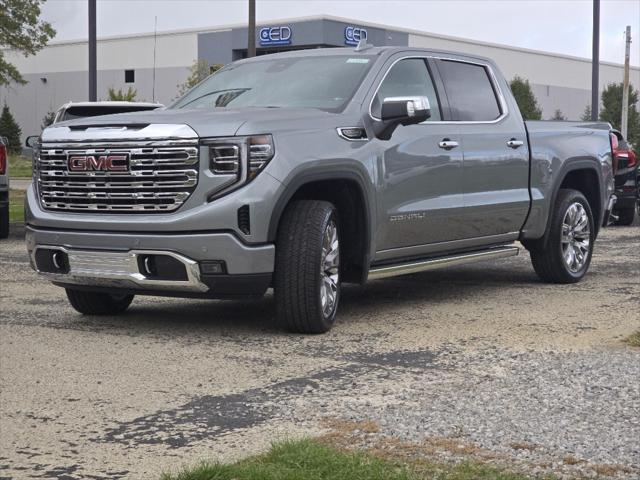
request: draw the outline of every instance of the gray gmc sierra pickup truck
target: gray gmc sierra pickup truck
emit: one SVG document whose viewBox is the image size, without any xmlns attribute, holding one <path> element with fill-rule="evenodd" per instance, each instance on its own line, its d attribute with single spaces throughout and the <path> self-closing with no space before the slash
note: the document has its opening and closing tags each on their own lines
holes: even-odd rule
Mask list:
<svg viewBox="0 0 640 480">
<path fill-rule="evenodd" d="M 534 269 L 544 281 L 567 283 L 579 281 L 588 270 L 598 229 L 608 217 L 613 201 L 612 149 L 608 125 L 565 122 L 524 122 L 507 83 L 491 60 L 461 54 L 413 48 L 357 47 L 281 53 L 231 63 L 201 83 L 166 110 L 105 116 L 60 123 L 45 129 L 34 152 L 34 181 L 27 194 L 27 246 L 34 269 L 64 289 L 72 306 L 83 314 L 113 314 L 125 311 L 136 294 L 219 298 L 260 296 L 273 286 L 278 320 L 289 330 L 310 333 L 327 331 L 335 322 L 342 282 L 360 282 L 444 266 L 517 255 L 516 240 L 530 251 Z"/>
</svg>

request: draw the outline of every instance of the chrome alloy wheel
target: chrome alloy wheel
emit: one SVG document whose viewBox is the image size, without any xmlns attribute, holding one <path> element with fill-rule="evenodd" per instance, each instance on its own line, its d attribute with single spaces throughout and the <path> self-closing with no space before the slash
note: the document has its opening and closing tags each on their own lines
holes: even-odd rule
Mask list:
<svg viewBox="0 0 640 480">
<path fill-rule="evenodd" d="M 322 253 L 320 267 L 321 282 L 320 297 L 323 314 L 325 318 L 330 318 L 336 307 L 338 294 L 339 272 L 339 243 L 337 227 L 335 222 L 332 218 L 327 225 L 324 233 L 322 245 Z"/>
<path fill-rule="evenodd" d="M 563 257 L 567 268 L 573 273 L 579 272 L 584 266 L 589 258 L 590 252 L 591 234 L 589 217 L 582 204 L 578 202 L 574 202 L 569 207 L 566 212 L 563 220 L 561 241 Z"/>
</svg>

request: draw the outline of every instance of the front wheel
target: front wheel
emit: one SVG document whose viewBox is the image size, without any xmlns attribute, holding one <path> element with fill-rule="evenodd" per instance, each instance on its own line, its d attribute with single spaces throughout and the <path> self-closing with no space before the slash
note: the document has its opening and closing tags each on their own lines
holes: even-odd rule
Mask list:
<svg viewBox="0 0 640 480">
<path fill-rule="evenodd" d="M 114 315 L 122 313 L 129 307 L 135 295 L 116 295 L 108 293 L 83 291 L 69 288 L 65 288 L 66 292 L 69 301 L 73 308 L 80 313 L 87 315 Z"/>
<path fill-rule="evenodd" d="M 278 321 L 289 331 L 300 333 L 323 333 L 329 330 L 334 324 L 340 296 L 340 252 L 338 220 L 335 207 L 329 201 L 301 200 L 291 204 L 284 213 L 278 235 L 276 247 L 276 261 L 274 289 Z"/>
<path fill-rule="evenodd" d="M 542 280 L 553 283 L 574 283 L 580 281 L 588 270 L 592 255 L 595 238 L 594 220 L 589 203 L 581 192 L 570 189 L 562 189 L 559 193 L 555 207 L 551 214 L 551 222 L 548 239 L 544 245 L 534 245 L 530 250 L 531 261 L 536 272 Z"/>
<path fill-rule="evenodd" d="M 4 239 L 8 237 L 9 233 L 9 204 L 4 205 L 0 206 L 0 239 Z"/>
<path fill-rule="evenodd" d="M 616 225 L 627 226 L 631 225 L 633 223 L 635 215 L 635 207 L 621 209 L 616 212 L 619 219 L 615 222 Z"/>
</svg>

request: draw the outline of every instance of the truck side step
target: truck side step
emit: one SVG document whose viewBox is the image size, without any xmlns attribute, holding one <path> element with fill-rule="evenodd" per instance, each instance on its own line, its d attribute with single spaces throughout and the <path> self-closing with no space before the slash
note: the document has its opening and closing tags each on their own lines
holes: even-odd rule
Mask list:
<svg viewBox="0 0 640 480">
<path fill-rule="evenodd" d="M 505 257 L 516 256 L 519 252 L 519 248 L 514 246 L 505 246 L 501 247 L 496 247 L 484 250 L 428 259 L 398 264 L 381 266 L 372 268 L 369 272 L 368 279 L 370 280 L 415 273 L 439 268 L 466 264 Z"/>
</svg>

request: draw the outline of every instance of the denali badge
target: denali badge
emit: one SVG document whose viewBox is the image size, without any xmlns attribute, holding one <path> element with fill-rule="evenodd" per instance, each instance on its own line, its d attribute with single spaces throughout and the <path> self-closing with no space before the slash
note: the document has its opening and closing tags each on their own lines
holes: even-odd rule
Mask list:
<svg viewBox="0 0 640 480">
<path fill-rule="evenodd" d="M 98 171 L 129 172 L 129 154 L 114 154 L 110 155 L 101 155 L 97 156 L 91 155 L 69 155 L 67 161 L 68 171 L 73 172 Z"/>
<path fill-rule="evenodd" d="M 412 221 L 425 219 L 427 214 L 423 211 L 414 213 L 404 214 L 393 215 L 389 217 L 390 222 L 397 222 Z"/>
</svg>

